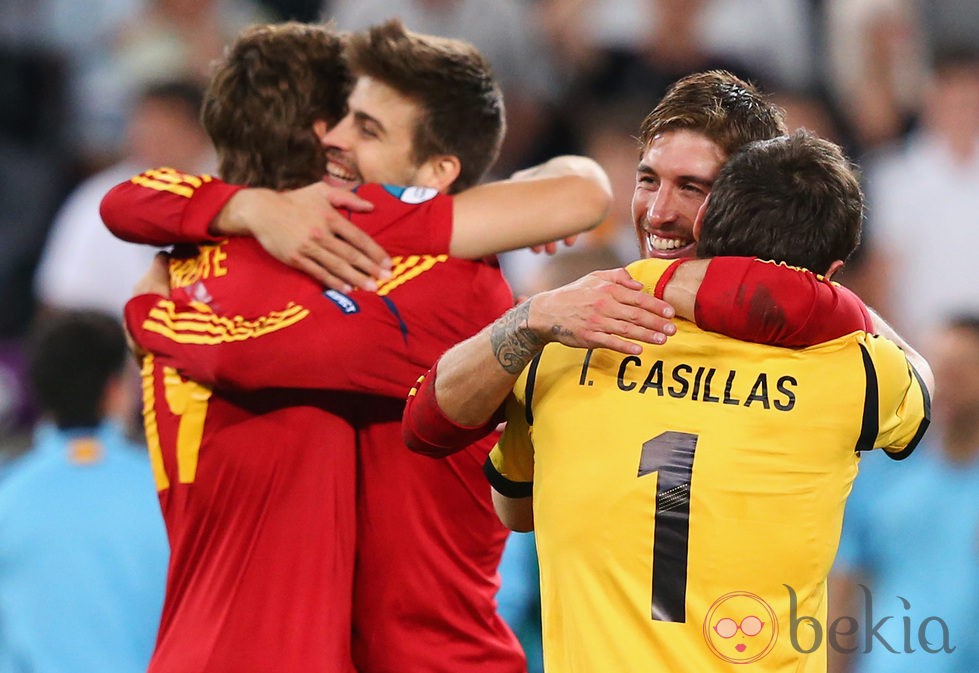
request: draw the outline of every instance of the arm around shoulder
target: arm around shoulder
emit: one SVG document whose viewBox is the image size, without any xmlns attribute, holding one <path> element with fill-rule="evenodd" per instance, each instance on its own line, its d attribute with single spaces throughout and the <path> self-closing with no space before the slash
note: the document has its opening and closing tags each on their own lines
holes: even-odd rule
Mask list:
<svg viewBox="0 0 979 673">
<path fill-rule="evenodd" d="M 699 279 L 700 283 L 696 290 L 695 309 L 696 323 L 703 329 L 747 341 L 787 347 L 804 347 L 838 338 L 855 331 L 873 331 L 873 326 L 866 308 L 861 300 L 848 289 L 806 270 L 748 257 L 717 257 L 712 259 Z M 696 270 L 692 263 L 681 266 L 676 278 L 682 278 L 682 272 Z M 666 298 L 670 300 L 671 295 L 667 286 Z"/>
<path fill-rule="evenodd" d="M 420 378 L 409 394 L 402 421 L 402 437 L 407 447 L 413 451 L 434 458 L 445 457 L 475 442 L 491 433 L 502 420 L 502 414 L 495 414 L 486 422 L 472 427 L 468 427 L 455 422 L 444 413 L 436 399 L 435 389 L 436 371 L 434 366 L 426 375 Z"/>
<path fill-rule="evenodd" d="M 450 253 L 455 257 L 474 258 L 562 239 L 592 229 L 602 222 L 611 203 L 612 194 L 608 176 L 596 162 L 585 157 L 562 156 L 516 174 L 511 179 L 478 186 L 461 193 L 454 198 L 453 231 Z"/>
<path fill-rule="evenodd" d="M 100 206 L 100 214 L 107 227 L 116 237 L 130 242 L 162 246 L 180 243 L 200 243 L 213 242 L 221 237 L 210 234 L 209 228 L 212 220 L 224 206 L 241 188 L 207 176 L 186 175 L 169 169 L 160 169 L 142 173 L 116 186 L 104 196 Z"/>
<path fill-rule="evenodd" d="M 879 315 L 874 310 L 869 310 L 877 334 L 886 338 L 893 342 L 902 349 L 909 363 L 917 374 L 926 390 L 929 396 L 933 396 L 935 383 L 934 375 L 930 366 L 926 359 L 918 352 Z"/>
</svg>

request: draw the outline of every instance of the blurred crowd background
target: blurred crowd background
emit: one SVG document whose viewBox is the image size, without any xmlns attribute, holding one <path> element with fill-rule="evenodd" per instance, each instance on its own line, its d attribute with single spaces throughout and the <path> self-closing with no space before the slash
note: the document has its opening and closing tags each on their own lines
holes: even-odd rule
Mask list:
<svg viewBox="0 0 979 673">
<path fill-rule="evenodd" d="M 979 267 L 967 259 L 979 241 L 979 6 L 973 0 L 389 0 L 66 0 L 7 0 L 0 8 L 0 370 L 0 434 L 30 424 L 17 356 L 24 336 L 39 309 L 93 307 L 117 312 L 152 252 L 116 242 L 102 231 L 96 210 L 100 197 L 110 186 L 146 167 L 170 165 L 192 173 L 212 170 L 214 158 L 195 114 L 211 62 L 242 26 L 263 20 L 333 18 L 340 28 L 358 30 L 389 16 L 401 16 L 412 30 L 470 39 L 488 56 L 506 92 L 509 132 L 495 175 L 499 177 L 560 152 L 584 153 L 600 161 L 612 178 L 617 199 L 607 223 L 565 254 L 547 261 L 517 252 L 503 262 L 516 292 L 529 293 L 591 270 L 631 261 L 636 255 L 628 208 L 637 155 L 634 136 L 643 117 L 673 80 L 690 72 L 723 66 L 759 84 L 786 109 L 791 126 L 805 126 L 840 143 L 863 167 L 870 207 L 863 245 L 843 278 L 913 340 L 953 308 L 979 308 Z"/>
<path fill-rule="evenodd" d="M 953 313 L 979 313 L 979 157 L 979 2 L 970 0 L 325 0 L 4 0 L 0 10 L 0 461 L 28 447 L 37 414 L 26 385 L 23 354 L 29 328 L 38 316 L 61 309 L 96 308 L 117 314 L 154 251 L 114 241 L 102 228 L 97 205 L 108 188 L 144 168 L 167 165 L 189 172 L 213 172 L 214 158 L 196 115 L 211 62 L 243 26 L 263 21 L 334 19 L 339 28 L 355 30 L 397 15 L 413 30 L 469 39 L 488 56 L 506 92 L 509 131 L 495 178 L 560 153 L 582 153 L 598 159 L 612 178 L 616 202 L 606 224 L 551 259 L 520 252 L 506 256 L 503 267 L 517 294 L 525 294 L 561 284 L 592 270 L 621 265 L 637 258 L 629 206 L 638 152 L 634 137 L 643 117 L 674 79 L 691 72 L 723 67 L 755 82 L 785 108 L 791 128 L 805 126 L 841 144 L 861 166 L 869 205 L 863 243 L 841 278 L 927 354 L 928 334 Z"/>
</svg>

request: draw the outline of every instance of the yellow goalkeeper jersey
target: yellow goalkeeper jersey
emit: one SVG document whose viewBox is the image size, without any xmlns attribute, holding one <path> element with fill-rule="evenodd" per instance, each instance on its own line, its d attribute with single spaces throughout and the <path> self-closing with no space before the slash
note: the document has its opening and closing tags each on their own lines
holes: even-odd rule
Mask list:
<svg viewBox="0 0 979 673">
<path fill-rule="evenodd" d="M 901 350 L 888 340 L 859 332 L 800 351 L 752 344 L 701 331 L 690 323 L 678 320 L 678 333 L 663 346 L 647 346 L 639 356 L 549 345 L 521 376 L 507 411 L 508 426 L 486 467 L 495 489 L 512 498 L 532 494 L 540 567 L 545 663 L 548 673 L 779 671 L 826 671 L 826 578 L 837 549 L 845 502 L 856 474 L 859 451 L 880 448 L 899 458 L 909 454 L 928 425 L 928 393 Z M 647 259 L 628 268 L 650 291 L 670 262 Z"/>
</svg>

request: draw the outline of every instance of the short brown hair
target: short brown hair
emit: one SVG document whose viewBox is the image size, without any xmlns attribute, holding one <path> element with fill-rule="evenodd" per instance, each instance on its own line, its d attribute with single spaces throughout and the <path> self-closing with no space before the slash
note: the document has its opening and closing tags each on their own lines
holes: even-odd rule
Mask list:
<svg viewBox="0 0 979 673">
<path fill-rule="evenodd" d="M 713 186 L 704 215 L 698 249 L 698 256 L 739 255 L 770 259 L 822 273 L 826 272 L 834 260 L 845 260 L 859 244 L 863 213 L 863 196 L 855 169 L 837 145 L 801 129 L 792 135 L 751 143 L 732 156 L 722 168 Z"/>
<path fill-rule="evenodd" d="M 658 104 L 643 121 L 640 132 L 641 151 L 645 151 L 655 136 L 668 131 L 689 130 L 701 133 L 717 145 L 729 156 L 749 142 L 768 139 L 787 133 L 783 111 L 768 100 L 751 84 L 726 71 L 714 70 L 687 76 L 674 83 Z"/>
<path fill-rule="evenodd" d="M 330 26 L 290 22 L 281 24 L 261 24 L 244 29 L 217 64 L 205 96 L 202 119 L 218 153 L 220 174 L 223 179 L 243 185 L 285 189 L 304 186 L 322 178 L 326 169 L 325 153 L 312 127 L 316 120 L 323 119 L 332 126 L 344 116 L 353 79 L 344 62 L 342 39 Z"/>
<path fill-rule="evenodd" d="M 477 184 L 496 160 L 505 130 L 503 98 L 488 61 L 473 45 L 463 41 L 419 34 L 407 30 L 399 20 L 391 20 L 350 37 L 348 44 L 348 61 L 355 76 L 368 76 L 392 88 L 418 105 L 421 111 L 413 136 L 412 160 L 416 165 L 438 155 L 454 155 L 460 159 L 461 173 L 448 191 L 455 193 Z"/>
</svg>

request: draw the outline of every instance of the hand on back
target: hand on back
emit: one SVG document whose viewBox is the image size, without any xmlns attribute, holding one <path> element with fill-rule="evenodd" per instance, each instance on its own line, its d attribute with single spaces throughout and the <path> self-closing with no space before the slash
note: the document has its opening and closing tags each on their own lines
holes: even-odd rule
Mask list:
<svg viewBox="0 0 979 673">
<path fill-rule="evenodd" d="M 376 279 L 389 277 L 390 261 L 385 251 L 358 227 L 349 221 L 338 209 L 348 209 L 354 212 L 369 212 L 374 206 L 351 192 L 321 183 L 315 183 L 302 188 L 279 192 L 266 189 L 241 190 L 229 203 L 231 209 L 229 226 L 224 233 L 251 233 L 272 256 L 284 263 L 308 274 L 329 288 L 344 291 L 357 287 L 376 291 Z"/>
<path fill-rule="evenodd" d="M 674 315 L 673 309 L 668 303 L 642 291 L 642 283 L 633 279 L 626 270 L 620 268 L 593 272 L 570 284 L 535 296 L 529 309 L 528 326 L 544 341 L 561 343 L 571 347 L 586 348 L 602 347 L 624 353 L 635 354 L 641 352 L 641 346 L 627 339 L 653 344 L 663 344 L 677 329 L 670 320 Z"/>
</svg>

